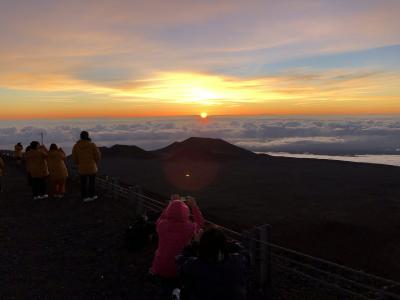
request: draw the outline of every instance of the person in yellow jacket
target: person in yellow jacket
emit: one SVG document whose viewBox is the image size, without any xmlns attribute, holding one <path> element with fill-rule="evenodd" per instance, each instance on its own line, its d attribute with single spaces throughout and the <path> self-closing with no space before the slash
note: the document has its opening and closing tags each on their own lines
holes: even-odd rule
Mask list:
<svg viewBox="0 0 400 300">
<path fill-rule="evenodd" d="M 20 166 L 22 162 L 23 152 L 22 154 L 23 148 L 23 147 L 21 143 L 17 143 L 14 147 L 14 158 L 16 162 L 17 165 Z"/>
<path fill-rule="evenodd" d="M 48 165 L 50 182 L 51 186 L 51 196 L 58 198 L 63 198 L 65 193 L 65 185 L 68 174 L 67 168 L 65 164 L 66 155 L 62 148 L 58 148 L 57 144 L 51 144 L 48 155 L 47 161 Z"/>
<path fill-rule="evenodd" d="M 39 145 L 39 142 L 33 141 L 30 145 L 30 151 L 26 153 L 26 159 L 28 168 L 31 178 L 33 197 L 34 200 L 48 198 L 48 194 L 46 192 L 46 179 L 49 174 L 47 160 L 48 152 L 44 145 Z"/>
<path fill-rule="evenodd" d="M 0 155 L 0 192 L 3 192 L 3 186 L 2 179 L 5 174 L 5 166 L 4 161 Z"/>
<path fill-rule="evenodd" d="M 25 168 L 26 168 L 28 184 L 31 186 L 32 186 L 32 178 L 30 172 L 30 168 L 29 161 L 27 159 L 27 154 L 30 150 L 30 145 L 26 147 L 24 156 L 23 157 L 25 161 Z"/>
<path fill-rule="evenodd" d="M 98 197 L 95 193 L 95 179 L 98 169 L 97 164 L 101 157 L 100 151 L 97 147 L 91 140 L 87 131 L 82 131 L 80 135 L 80 139 L 74 146 L 72 152 L 72 157 L 74 161 L 78 168 L 78 173 L 80 174 L 81 190 L 81 195 L 84 202 L 92 201 L 97 199 Z"/>
</svg>

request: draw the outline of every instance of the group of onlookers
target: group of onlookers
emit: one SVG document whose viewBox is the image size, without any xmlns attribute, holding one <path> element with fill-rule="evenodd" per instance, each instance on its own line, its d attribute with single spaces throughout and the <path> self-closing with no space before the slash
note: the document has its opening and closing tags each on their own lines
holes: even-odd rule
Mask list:
<svg viewBox="0 0 400 300">
<path fill-rule="evenodd" d="M 49 198 L 49 195 L 54 198 L 63 198 L 66 191 L 66 181 L 68 177 L 68 170 L 65 163 L 66 155 L 63 149 L 55 144 L 51 144 L 48 150 L 45 145 L 41 144 L 37 141 L 32 141 L 23 153 L 23 147 L 21 143 L 16 144 L 14 148 L 14 158 L 17 166 L 21 166 L 24 160 L 26 168 L 29 183 L 32 188 L 33 200 Z M 72 158 L 78 169 L 81 183 L 81 194 L 83 201 L 87 202 L 99 198 L 95 193 L 95 178 L 97 171 L 97 164 L 101 157 L 100 152 L 96 145 L 92 142 L 87 131 L 82 131 L 80 135 L 80 139 L 74 146 L 72 152 Z M 0 178 L 4 172 L 4 163 L 1 159 L 0 164 Z M 48 193 L 47 183 L 51 185 Z"/>
<path fill-rule="evenodd" d="M 170 298 L 172 292 L 175 299 L 190 300 L 206 299 L 210 300 L 223 299 L 242 300 L 246 299 L 247 271 L 249 264 L 249 258 L 246 251 L 237 243 L 228 242 L 223 232 L 215 227 L 205 228 L 205 222 L 201 212 L 194 198 L 190 197 L 182 198 L 178 195 L 173 195 L 168 205 L 156 222 L 156 228 L 158 236 L 158 246 L 150 270 L 151 277 L 168 283 L 166 299 Z M 44 145 L 40 145 L 37 141 L 33 141 L 26 149 L 24 156 L 22 144 L 15 145 L 15 160 L 19 166 L 25 158 L 26 167 L 31 185 L 34 199 L 48 198 L 46 183 L 48 178 L 51 186 L 51 196 L 61 198 L 65 195 L 65 185 L 68 173 L 65 163 L 66 156 L 64 151 L 55 144 L 51 144 L 49 151 Z M 77 166 L 80 175 L 82 199 L 86 202 L 98 198 L 95 194 L 95 178 L 97 171 L 97 163 L 100 159 L 100 152 L 89 136 L 88 132 L 82 131 L 79 140 L 74 146 L 72 152 L 72 158 Z M 0 179 L 3 174 L 4 163 L 0 157 Z"/>
<path fill-rule="evenodd" d="M 172 200 L 156 222 L 158 238 L 158 247 L 150 271 L 151 275 L 169 283 L 169 290 L 173 292 L 176 298 L 192 300 L 205 299 L 226 299 L 241 300 L 246 299 L 247 289 L 247 271 L 249 264 L 249 258 L 246 251 L 237 243 L 228 242 L 224 234 L 220 229 L 213 227 L 204 230 L 204 220 L 195 200 L 190 197 L 182 199 L 173 196 Z"/>
</svg>

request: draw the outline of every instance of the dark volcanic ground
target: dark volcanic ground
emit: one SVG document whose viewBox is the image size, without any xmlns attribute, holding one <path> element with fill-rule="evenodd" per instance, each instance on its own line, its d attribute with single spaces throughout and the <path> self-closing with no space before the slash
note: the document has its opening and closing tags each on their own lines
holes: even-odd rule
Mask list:
<svg viewBox="0 0 400 300">
<path fill-rule="evenodd" d="M 353 267 L 400 281 L 400 167 L 333 161 L 272 157 L 265 155 L 256 155 L 218 140 L 206 139 L 190 139 L 182 143 L 177 143 L 161 150 L 144 154 L 142 150 L 116 147 L 107 150 L 101 163 L 101 172 L 118 178 L 125 182 L 139 184 L 149 190 L 166 196 L 176 192 L 196 196 L 200 206 L 208 218 L 216 222 L 238 229 L 266 223 L 272 224 L 273 242 Z"/>
<path fill-rule="evenodd" d="M 127 299 L 148 300 L 159 299 L 157 286 L 145 279 L 153 257 L 155 244 L 138 253 L 128 252 L 124 246 L 124 233 L 134 215 L 127 205 L 104 197 L 89 203 L 83 203 L 80 199 L 78 184 L 70 181 L 68 185 L 66 199 L 51 199 L 32 201 L 25 174 L 20 170 L 16 170 L 13 164 L 7 164 L 6 185 L 6 192 L 0 194 L 0 299 Z"/>
</svg>

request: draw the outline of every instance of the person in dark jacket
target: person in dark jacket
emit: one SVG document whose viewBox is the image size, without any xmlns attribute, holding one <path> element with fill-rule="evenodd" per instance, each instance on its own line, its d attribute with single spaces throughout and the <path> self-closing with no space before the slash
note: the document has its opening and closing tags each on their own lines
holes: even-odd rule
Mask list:
<svg viewBox="0 0 400 300">
<path fill-rule="evenodd" d="M 249 265 L 249 255 L 239 243 L 228 243 L 224 234 L 219 228 L 212 228 L 205 231 L 201 237 L 199 243 L 194 243 L 190 246 L 185 248 L 181 255 L 177 256 L 176 262 L 182 285 L 181 300 L 199 300 L 201 299 L 214 300 L 228 299 L 233 300 L 243 300 L 247 299 L 247 276 Z"/>
</svg>

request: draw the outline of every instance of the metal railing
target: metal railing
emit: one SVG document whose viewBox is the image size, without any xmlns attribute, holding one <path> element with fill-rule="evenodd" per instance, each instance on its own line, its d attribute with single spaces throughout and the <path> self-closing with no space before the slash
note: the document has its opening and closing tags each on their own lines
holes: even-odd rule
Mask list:
<svg viewBox="0 0 400 300">
<path fill-rule="evenodd" d="M 210 221 L 206 220 L 207 224 L 218 226 L 231 238 L 242 242 L 248 250 L 252 258 L 252 263 L 256 288 L 264 294 L 267 299 L 272 297 L 274 275 L 278 272 L 291 275 L 310 284 L 310 288 L 322 289 L 319 294 L 324 294 L 324 291 L 338 295 L 336 299 L 400 299 L 400 283 L 378 276 L 354 269 L 274 244 L 270 242 L 270 225 L 264 225 L 245 232 L 238 232 Z M 149 196 L 138 186 L 123 186 L 111 177 L 97 177 L 97 186 L 114 199 L 125 199 L 132 205 L 137 214 L 142 214 L 147 211 L 160 212 L 166 207 L 167 202 Z M 313 290 L 307 293 L 312 294 Z"/>
</svg>

